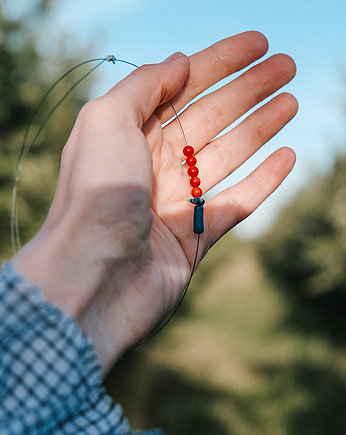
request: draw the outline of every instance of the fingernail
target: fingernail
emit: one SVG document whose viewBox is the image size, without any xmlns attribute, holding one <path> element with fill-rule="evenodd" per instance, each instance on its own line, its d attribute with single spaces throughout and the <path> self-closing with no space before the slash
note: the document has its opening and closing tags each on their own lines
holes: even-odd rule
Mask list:
<svg viewBox="0 0 346 435">
<path fill-rule="evenodd" d="M 181 52 L 175 52 L 166 59 L 165 60 L 164 62 L 166 62 L 174 60 L 179 58 L 183 56 L 183 53 Z"/>
</svg>

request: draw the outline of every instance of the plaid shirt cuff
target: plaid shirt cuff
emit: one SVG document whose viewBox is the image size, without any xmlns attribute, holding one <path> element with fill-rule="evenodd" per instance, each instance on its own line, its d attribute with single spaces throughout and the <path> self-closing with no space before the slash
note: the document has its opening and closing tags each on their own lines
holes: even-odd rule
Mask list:
<svg viewBox="0 0 346 435">
<path fill-rule="evenodd" d="M 120 406 L 113 403 L 102 386 L 100 366 L 91 340 L 84 335 L 75 321 L 64 313 L 55 305 L 45 300 L 40 290 L 18 273 L 11 264 L 5 263 L 0 273 L 0 434 L 18 434 L 103 434 L 126 435 L 133 434 L 122 414 Z M 151 430 L 146 432 L 137 432 L 143 435 L 162 435 L 162 430 Z"/>
</svg>

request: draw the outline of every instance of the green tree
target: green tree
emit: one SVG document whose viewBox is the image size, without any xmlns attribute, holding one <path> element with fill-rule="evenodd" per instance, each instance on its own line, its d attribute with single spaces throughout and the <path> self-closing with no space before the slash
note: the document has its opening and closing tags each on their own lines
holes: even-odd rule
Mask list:
<svg viewBox="0 0 346 435">
<path fill-rule="evenodd" d="M 343 338 L 345 329 L 346 288 L 346 155 L 339 155 L 331 172 L 327 175 L 311 182 L 283 212 L 270 232 L 260 240 L 259 245 L 260 256 L 265 267 L 281 288 L 288 290 L 288 295 L 292 296 L 298 305 L 295 305 L 296 315 L 294 321 L 298 321 L 298 325 L 313 326 L 314 330 L 327 332 L 336 338 Z"/>
<path fill-rule="evenodd" d="M 3 6 L 0 4 L 0 55 L 2 60 L 0 64 L 0 148 L 1 152 L 0 181 L 0 259 L 11 257 L 10 223 L 11 207 L 11 195 L 16 165 L 26 127 L 40 100 L 53 81 L 79 60 L 65 57 L 63 53 L 41 55 L 36 48 L 36 39 L 39 35 L 38 29 L 50 10 L 51 1 L 38 1 L 30 6 L 30 13 L 26 12 L 25 17 L 16 20 L 5 15 Z M 59 156 L 76 116 L 88 93 L 90 82 L 87 81 L 64 102 L 40 135 L 25 162 L 20 182 L 18 199 L 19 219 L 22 241 L 27 241 L 41 225 L 46 214 L 54 192 L 59 166 Z M 49 97 L 35 118 L 29 133 L 29 144 L 40 127 L 42 121 L 63 94 L 83 73 L 78 71 L 75 75 L 68 76 Z M 59 56 L 59 61 L 54 60 Z"/>
</svg>

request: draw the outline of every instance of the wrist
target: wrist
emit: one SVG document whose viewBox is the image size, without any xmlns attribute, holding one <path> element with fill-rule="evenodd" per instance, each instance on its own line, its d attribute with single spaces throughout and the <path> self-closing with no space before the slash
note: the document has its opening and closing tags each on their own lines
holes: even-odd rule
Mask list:
<svg viewBox="0 0 346 435">
<path fill-rule="evenodd" d="M 82 263 L 76 261 L 75 249 L 73 239 L 65 233 L 62 238 L 58 227 L 48 231 L 42 230 L 25 246 L 13 257 L 11 261 L 20 273 L 39 287 L 47 300 L 57 305 L 66 313 L 75 319 L 79 318 L 92 298 L 92 293 L 89 288 L 90 284 L 85 273 L 82 271 L 88 267 Z M 67 246 L 66 239 L 70 239 Z"/>
<path fill-rule="evenodd" d="M 140 273 L 146 273 L 147 267 L 151 260 L 149 238 L 152 220 L 144 214 L 151 216 L 151 209 L 146 206 L 150 203 L 147 195 L 143 195 L 137 190 L 127 190 L 121 195 L 104 196 L 96 195 L 98 201 L 92 202 L 92 194 L 86 195 L 88 206 L 74 201 L 74 207 L 61 218 L 46 224 L 41 230 L 11 261 L 20 273 L 39 287 L 47 300 L 56 304 L 67 314 L 76 320 L 84 332 L 93 339 L 103 370 L 107 370 L 127 347 L 126 332 L 123 327 L 124 321 L 122 307 L 123 292 L 130 289 L 135 278 Z"/>
</svg>

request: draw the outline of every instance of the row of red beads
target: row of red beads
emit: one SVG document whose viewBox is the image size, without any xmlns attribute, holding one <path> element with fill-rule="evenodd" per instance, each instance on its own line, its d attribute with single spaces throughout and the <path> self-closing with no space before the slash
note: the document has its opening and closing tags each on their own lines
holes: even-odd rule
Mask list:
<svg viewBox="0 0 346 435">
<path fill-rule="evenodd" d="M 199 174 L 199 170 L 196 166 L 197 160 L 195 156 L 194 155 L 194 148 L 188 145 L 183 148 L 183 153 L 186 157 L 186 163 L 188 167 L 188 173 L 191 178 L 190 183 L 193 188 L 191 192 L 191 193 L 194 198 L 201 197 L 203 192 L 201 188 L 199 187 L 201 182 L 199 177 L 198 179 L 197 175 Z"/>
</svg>

